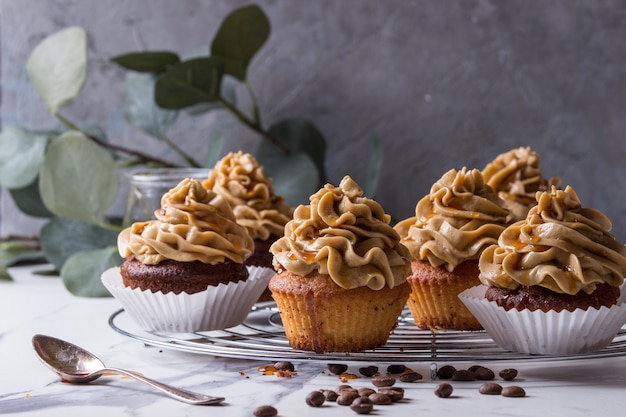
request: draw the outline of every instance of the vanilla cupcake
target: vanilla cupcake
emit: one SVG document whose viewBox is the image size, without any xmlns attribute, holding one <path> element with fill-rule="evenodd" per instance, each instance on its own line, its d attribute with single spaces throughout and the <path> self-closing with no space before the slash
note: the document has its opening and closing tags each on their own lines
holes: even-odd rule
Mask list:
<svg viewBox="0 0 626 417">
<path fill-rule="evenodd" d="M 482 170 L 485 183 L 493 188 L 496 193 L 504 202 L 505 206 L 509 211 L 508 223 L 512 223 L 526 218 L 529 210 L 536 204 L 535 195 L 537 191 L 546 191 L 553 185 L 558 186 L 561 180 L 556 177 L 545 179 L 541 168 L 539 155 L 529 147 L 520 147 L 499 155 Z"/>
<path fill-rule="evenodd" d="M 246 267 L 244 263 L 254 249 L 254 242 L 245 228 L 237 223 L 230 207 L 218 194 L 204 188 L 198 180 L 184 179 L 174 188 L 162 196 L 160 209 L 155 211 L 156 220 L 135 223 L 122 231 L 118 237 L 119 254 L 126 259 L 120 267 L 104 272 L 103 282 L 112 294 L 121 301 L 124 307 L 140 326 L 147 330 L 178 331 L 199 331 L 230 327 L 241 323 L 269 280 Z"/>
<path fill-rule="evenodd" d="M 431 188 L 430 193 L 422 198 L 416 205 L 415 216 L 399 222 L 395 227 L 404 245 L 408 248 L 414 259 L 411 264 L 412 274 L 407 280 L 411 286 L 412 291 L 408 301 L 408 306 L 418 327 L 428 329 L 479 330 L 483 327 L 458 298 L 459 293 L 480 283 L 479 278 L 478 259 L 484 249 L 495 243 L 505 227 L 508 213 L 491 187 L 485 184 L 480 170 L 463 168 L 459 171 L 453 169 L 444 174 Z"/>
<path fill-rule="evenodd" d="M 278 307 L 288 341 L 293 348 L 320 353 L 327 352 L 354 352 L 378 347 L 385 344 L 404 306 L 410 291 L 406 278 L 410 271 L 410 255 L 405 247 L 399 243 L 399 237 L 390 225 L 390 217 L 376 201 L 363 197 L 362 189 L 349 177 L 345 176 L 338 187 L 328 184 L 310 197 L 310 204 L 297 207 L 291 221 L 285 226 L 285 236 L 276 241 L 271 248 L 277 273 L 268 284 Z"/>
<path fill-rule="evenodd" d="M 480 257 L 480 280 L 483 285 L 461 296 L 498 344 L 506 349 L 535 354 L 568 354 L 588 352 L 602 348 L 610 342 L 626 320 L 626 306 L 622 301 L 620 291 L 626 272 L 626 247 L 610 234 L 611 224 L 608 218 L 598 210 L 583 207 L 573 189 L 569 186 L 562 190 L 552 187 L 550 191 L 537 192 L 535 206 L 531 208 L 526 219 L 509 226 L 501 235 L 497 244 L 486 249 Z"/>
</svg>

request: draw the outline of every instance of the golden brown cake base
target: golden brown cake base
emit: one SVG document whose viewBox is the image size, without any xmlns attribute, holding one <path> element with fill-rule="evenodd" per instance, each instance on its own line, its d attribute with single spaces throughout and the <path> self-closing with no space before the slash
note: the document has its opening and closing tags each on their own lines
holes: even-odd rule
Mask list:
<svg viewBox="0 0 626 417">
<path fill-rule="evenodd" d="M 131 288 L 138 288 L 142 290 L 149 290 L 154 293 L 159 291 L 165 293 L 173 292 L 177 294 L 184 292 L 191 294 L 206 290 L 210 286 L 216 286 L 222 283 L 236 282 L 248 279 L 248 271 L 245 265 L 232 262 L 227 262 L 214 265 L 205 264 L 199 261 L 189 262 L 180 262 L 169 260 L 163 261 L 155 265 L 145 265 L 133 256 L 121 263 L 120 271 L 124 285 Z"/>
<path fill-rule="evenodd" d="M 270 280 L 269 287 L 278 306 L 287 338 L 292 348 L 319 353 L 328 352 L 355 352 L 382 346 L 386 343 L 390 333 L 397 324 L 397 320 L 405 304 L 410 291 L 409 284 L 405 283 L 392 289 L 385 287 L 379 291 L 363 287 L 347 290 L 336 285 L 329 276 L 315 272 L 303 277 L 284 271 L 277 274 Z"/>
<path fill-rule="evenodd" d="M 498 305 L 506 310 L 515 309 L 521 311 L 526 309 L 531 311 L 540 310 L 546 312 L 552 310 L 559 312 L 563 310 L 572 311 L 579 308 L 585 310 L 591 307 L 598 309 L 603 306 L 609 307 L 615 304 L 620 294 L 620 288 L 606 284 L 599 284 L 594 292 L 590 294 L 580 291 L 574 295 L 556 293 L 546 288 L 536 286 L 525 288 L 520 287 L 514 290 L 491 287 L 487 289 L 485 296 L 489 301 L 495 301 Z"/>
<path fill-rule="evenodd" d="M 428 261 L 413 260 L 411 264 L 413 273 L 407 280 L 412 290 L 407 303 L 416 325 L 422 329 L 481 330 L 482 326 L 458 297 L 460 293 L 467 289 L 480 284 L 478 277 L 479 273 L 478 262 L 472 260 L 463 262 L 456 267 L 453 272 L 449 272 L 445 267 L 434 268 Z"/>
</svg>

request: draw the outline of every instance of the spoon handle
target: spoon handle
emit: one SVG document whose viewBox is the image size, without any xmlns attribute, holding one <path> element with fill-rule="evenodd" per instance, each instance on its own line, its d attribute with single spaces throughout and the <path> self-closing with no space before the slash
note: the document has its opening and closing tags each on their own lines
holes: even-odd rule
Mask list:
<svg viewBox="0 0 626 417">
<path fill-rule="evenodd" d="M 189 404 L 200 405 L 218 404 L 225 400 L 223 397 L 215 397 L 189 391 L 171 386 L 161 382 L 153 380 L 135 372 L 117 368 L 106 367 L 97 371 L 98 374 L 106 374 L 111 373 L 123 375 L 144 383 L 166 394 L 175 399 Z"/>
</svg>

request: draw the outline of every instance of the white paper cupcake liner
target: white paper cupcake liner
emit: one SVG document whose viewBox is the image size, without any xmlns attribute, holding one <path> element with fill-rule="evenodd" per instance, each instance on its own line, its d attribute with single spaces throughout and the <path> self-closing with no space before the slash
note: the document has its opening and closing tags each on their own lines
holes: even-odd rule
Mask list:
<svg viewBox="0 0 626 417">
<path fill-rule="evenodd" d="M 614 338 L 626 321 L 626 305 L 623 292 L 617 304 L 610 307 L 590 308 L 586 310 L 578 309 L 572 312 L 566 311 L 557 312 L 529 311 L 507 310 L 484 298 L 487 287 L 480 284 L 463 292 L 458 296 L 481 324 L 497 345 L 506 350 L 528 354 L 549 355 L 569 355 L 593 352 L 606 347 Z"/>
<path fill-rule="evenodd" d="M 138 326 L 147 331 L 159 331 L 175 333 L 216 330 L 237 326 L 243 322 L 261 294 L 267 286 L 271 278 L 275 273 L 272 269 L 248 266 L 249 278 L 245 281 L 233 282 L 216 286 L 210 286 L 204 291 L 192 294 L 182 293 L 178 294 L 170 293 L 165 294 L 161 292 L 153 293 L 148 290 L 132 289 L 123 285 L 119 267 L 109 269 L 102 274 L 101 279 L 104 286 L 121 304 Z"/>
</svg>

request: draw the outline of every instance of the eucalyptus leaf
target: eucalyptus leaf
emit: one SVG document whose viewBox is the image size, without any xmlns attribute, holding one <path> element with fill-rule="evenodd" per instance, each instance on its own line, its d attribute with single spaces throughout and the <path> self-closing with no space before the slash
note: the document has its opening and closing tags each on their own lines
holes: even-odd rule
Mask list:
<svg viewBox="0 0 626 417">
<path fill-rule="evenodd" d="M 33 182 L 25 187 L 17 189 L 10 189 L 9 191 L 14 202 L 21 212 L 27 215 L 40 218 L 48 218 L 54 215 L 47 209 L 42 200 L 39 190 L 39 181 L 37 177 Z"/>
<path fill-rule="evenodd" d="M 120 265 L 123 260 L 119 255 L 116 247 L 109 247 L 97 250 L 91 250 L 79 252 L 71 256 L 65 263 L 61 271 L 61 276 L 64 284 L 68 291 L 76 296 L 89 297 L 110 297 L 111 295 L 101 282 L 101 276 L 104 271 L 110 268 Z"/>
<path fill-rule="evenodd" d="M 66 217 L 97 224 L 102 223 L 106 212 L 116 199 L 119 186 L 119 179 L 117 167 L 109 152 L 97 145 L 80 132 L 70 131 L 52 140 L 42 163 L 39 181 L 39 188 L 43 202 L 50 211 L 56 215 Z"/>
<path fill-rule="evenodd" d="M 170 110 L 163 110 L 156 105 L 154 100 L 155 82 L 155 76 L 152 74 L 145 74 L 134 72 L 128 72 L 126 78 L 125 87 L 122 99 L 122 110 L 127 121 L 132 125 L 144 132 L 162 141 L 166 135 L 167 131 L 177 118 L 178 112 Z"/>
<path fill-rule="evenodd" d="M 367 179 L 364 194 L 373 198 L 377 189 L 382 165 L 382 156 L 383 150 L 379 138 L 374 134 L 370 137 L 369 148 L 369 154 L 367 170 Z"/>
<path fill-rule="evenodd" d="M 155 100 L 158 106 L 165 109 L 176 110 L 184 108 L 200 103 L 215 101 L 219 99 L 221 81 L 223 73 L 223 62 L 213 57 L 197 58 L 174 65 L 158 77 L 155 86 Z"/>
<path fill-rule="evenodd" d="M 12 277 L 11 276 L 8 272 L 5 266 L 0 263 L 0 281 L 12 281 Z"/>
<path fill-rule="evenodd" d="M 247 68 L 252 58 L 263 45 L 269 37 L 271 29 L 270 22 L 262 9 L 256 5 L 250 5 L 235 10 L 224 19 L 213 40 L 211 47 L 211 55 L 220 57 L 225 61 L 224 72 L 242 81 L 246 79 Z"/>
<path fill-rule="evenodd" d="M 8 126 L 0 132 L 0 186 L 9 189 L 26 187 L 35 180 L 39 172 L 40 166 L 44 157 L 46 146 L 48 142 L 48 137 L 47 133 L 31 131 L 17 126 Z"/>
<path fill-rule="evenodd" d="M 272 185 L 278 195 L 284 196 L 287 203 L 292 206 L 296 206 L 300 204 L 306 204 L 309 200 L 310 195 L 318 191 L 319 187 L 319 173 L 316 166 L 308 155 L 302 152 L 292 153 L 288 156 L 284 156 L 280 159 L 280 163 L 265 165 L 265 174 L 272 179 Z"/>
<path fill-rule="evenodd" d="M 40 235 L 40 240 L 41 248 L 47 260 L 60 270 L 68 258 L 75 253 L 86 250 L 100 249 L 109 246 L 116 245 L 118 232 L 91 224 L 86 223 L 66 218 L 54 217 L 41 228 Z"/>
<path fill-rule="evenodd" d="M 319 188 L 325 180 L 326 176 L 325 167 L 325 162 L 326 142 L 324 137 L 318 129 L 311 123 L 305 120 L 295 119 L 286 119 L 275 124 L 270 127 L 269 132 L 273 137 L 286 147 L 293 153 L 303 152 L 309 155 L 316 167 L 319 173 L 319 177 L 314 186 Z M 268 141 L 263 141 L 259 147 L 257 159 L 265 166 L 279 165 L 281 160 L 284 155 L 273 145 Z"/>
<path fill-rule="evenodd" d="M 86 43 L 87 37 L 85 31 L 79 27 L 69 27 L 50 35 L 38 44 L 32 52 L 27 62 L 27 71 L 33 87 L 42 98 L 46 106 L 52 114 L 56 114 L 59 109 L 68 104 L 78 96 L 86 80 L 87 68 Z"/>
<path fill-rule="evenodd" d="M 169 66 L 180 62 L 179 56 L 175 53 L 167 51 L 151 51 L 147 52 L 141 52 L 124 54 L 112 58 L 112 61 L 127 69 L 139 72 L 157 72 L 164 71 Z"/>
<path fill-rule="evenodd" d="M 220 130 L 216 130 L 211 133 L 209 140 L 209 148 L 205 160 L 204 167 L 213 167 L 218 162 L 221 157 L 224 140 L 224 133 Z"/>
<path fill-rule="evenodd" d="M 231 76 L 224 75 L 221 80 L 220 93 L 220 97 L 234 106 L 237 102 L 236 93 L 236 89 L 238 82 Z M 219 102 L 203 102 L 184 109 L 186 113 L 192 116 L 196 116 L 201 115 L 213 110 L 220 110 L 224 108 Z"/>
</svg>

